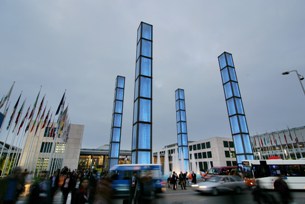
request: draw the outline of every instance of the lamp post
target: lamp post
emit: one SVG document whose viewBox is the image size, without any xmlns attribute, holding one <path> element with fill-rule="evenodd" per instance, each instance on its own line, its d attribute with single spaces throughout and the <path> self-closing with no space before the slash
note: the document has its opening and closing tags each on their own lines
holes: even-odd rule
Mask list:
<svg viewBox="0 0 305 204">
<path fill-rule="evenodd" d="M 299 81 L 301 85 L 304 95 L 305 95 L 305 90 L 303 85 L 301 81 L 304 80 L 304 76 L 303 76 L 300 74 L 299 74 L 297 70 L 290 70 L 292 71 L 287 71 L 282 73 L 282 75 L 287 75 L 291 73 L 291 72 L 295 72 L 297 75 Z"/>
</svg>

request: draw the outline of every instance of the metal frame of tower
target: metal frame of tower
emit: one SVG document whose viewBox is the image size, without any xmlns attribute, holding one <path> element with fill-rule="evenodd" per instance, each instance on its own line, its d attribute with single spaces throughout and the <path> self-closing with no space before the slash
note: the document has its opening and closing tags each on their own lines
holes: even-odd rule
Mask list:
<svg viewBox="0 0 305 204">
<path fill-rule="evenodd" d="M 237 163 L 241 164 L 243 160 L 249 159 L 250 160 L 254 159 L 252 146 L 250 140 L 249 132 L 241 96 L 237 78 L 234 64 L 232 54 L 227 52 L 223 52 L 218 58 L 222 81 L 227 109 L 230 124 L 231 132 L 233 138 L 235 151 L 236 155 Z"/>
<path fill-rule="evenodd" d="M 109 169 L 113 166 L 117 164 L 118 164 L 119 158 L 120 149 L 121 137 L 122 125 L 123 109 L 124 97 L 125 81 L 125 77 L 123 76 L 117 76 L 115 84 L 115 90 L 113 106 L 112 122 L 110 139 L 109 154 Z"/>
<path fill-rule="evenodd" d="M 153 50 L 152 46 L 153 32 L 153 26 L 147 23 L 141 22 L 138 28 L 137 33 L 137 40 L 136 63 L 134 97 L 133 121 L 132 140 L 132 163 L 139 164 L 152 163 L 152 54 Z"/>
<path fill-rule="evenodd" d="M 184 90 L 182 89 L 177 89 L 175 92 L 176 109 L 176 113 L 177 133 L 178 153 L 178 156 L 180 163 L 182 159 L 182 165 L 181 169 L 185 172 L 189 172 L 189 155 L 188 144 L 187 123 L 186 116 L 185 97 Z"/>
</svg>

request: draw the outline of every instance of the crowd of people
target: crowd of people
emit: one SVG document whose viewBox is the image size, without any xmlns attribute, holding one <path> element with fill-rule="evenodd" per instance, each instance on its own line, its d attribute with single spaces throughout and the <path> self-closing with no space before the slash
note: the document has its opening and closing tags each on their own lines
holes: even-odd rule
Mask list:
<svg viewBox="0 0 305 204">
<path fill-rule="evenodd" d="M 177 190 L 177 186 L 178 184 L 181 188 L 181 190 L 186 190 L 187 183 L 190 182 L 193 184 L 196 184 L 197 182 L 197 177 L 195 172 L 187 173 L 189 172 L 180 172 L 179 175 L 174 171 L 173 172 L 168 178 L 167 181 L 168 188 L 172 188 L 173 190 Z"/>
</svg>

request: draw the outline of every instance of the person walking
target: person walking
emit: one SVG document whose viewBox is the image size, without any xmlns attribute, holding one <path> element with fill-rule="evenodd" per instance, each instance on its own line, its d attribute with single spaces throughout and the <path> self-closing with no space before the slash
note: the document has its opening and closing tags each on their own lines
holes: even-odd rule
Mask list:
<svg viewBox="0 0 305 204">
<path fill-rule="evenodd" d="M 192 175 L 192 184 L 196 184 L 197 183 L 196 174 L 193 170 Z"/>
<path fill-rule="evenodd" d="M 276 191 L 280 194 L 281 202 L 283 204 L 288 204 L 293 201 L 293 197 L 292 197 L 291 193 L 287 184 L 282 177 L 281 175 L 280 177 L 276 179 L 274 183 L 274 187 L 275 191 Z"/>
</svg>

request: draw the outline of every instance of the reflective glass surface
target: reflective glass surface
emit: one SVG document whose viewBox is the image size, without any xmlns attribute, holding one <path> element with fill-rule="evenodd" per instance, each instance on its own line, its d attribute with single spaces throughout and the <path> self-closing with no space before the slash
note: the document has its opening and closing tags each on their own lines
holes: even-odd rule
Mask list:
<svg viewBox="0 0 305 204">
<path fill-rule="evenodd" d="M 145 152 L 139 151 L 138 154 L 138 163 L 141 164 L 148 164 L 150 163 L 150 159 L 151 157 L 150 152 Z"/>
<path fill-rule="evenodd" d="M 240 154 L 244 153 L 243 145 L 241 135 L 236 135 L 234 136 L 233 137 L 234 141 L 234 145 L 236 154 Z"/>
<path fill-rule="evenodd" d="M 178 88 L 175 92 L 175 100 L 178 100 L 179 99 L 179 95 Z"/>
<path fill-rule="evenodd" d="M 112 135 L 112 141 L 116 142 L 120 142 L 121 130 L 120 128 L 113 128 L 112 132 L 113 130 Z"/>
<path fill-rule="evenodd" d="M 118 157 L 119 155 L 119 143 L 112 143 L 111 146 L 111 157 Z"/>
<path fill-rule="evenodd" d="M 121 88 L 117 88 L 116 91 L 116 100 L 123 100 L 124 96 L 124 89 Z"/>
<path fill-rule="evenodd" d="M 110 162 L 109 166 L 112 167 L 113 167 L 113 166 L 118 164 L 118 159 L 113 159 L 113 158 L 109 160 Z"/>
<path fill-rule="evenodd" d="M 182 110 L 180 112 L 181 119 L 180 117 L 181 121 L 186 121 L 186 112 Z"/>
<path fill-rule="evenodd" d="M 181 122 L 181 132 L 183 133 L 187 133 L 187 131 L 186 122 Z"/>
<path fill-rule="evenodd" d="M 244 114 L 242 100 L 239 98 L 235 98 L 236 105 L 237 109 L 237 113 L 242 114 Z"/>
<path fill-rule="evenodd" d="M 238 164 L 242 163 L 242 161 L 246 159 L 245 155 L 237 155 L 236 158 L 237 158 L 237 162 Z"/>
<path fill-rule="evenodd" d="M 228 112 L 229 116 L 237 114 L 236 113 L 236 111 L 234 103 L 234 98 L 230 98 L 232 99 L 227 100 L 227 104 Z"/>
<path fill-rule="evenodd" d="M 140 96 L 143 97 L 151 98 L 151 78 L 144 77 L 140 77 L 141 82 L 140 83 Z"/>
<path fill-rule="evenodd" d="M 182 147 L 178 147 L 178 156 L 179 160 L 182 159 L 183 159 L 183 152 Z"/>
<path fill-rule="evenodd" d="M 113 126 L 116 127 L 121 127 L 121 123 L 122 115 L 120 114 L 114 114 L 114 122 Z"/>
<path fill-rule="evenodd" d="M 138 98 L 139 94 L 138 92 L 139 86 L 139 78 L 137 78 L 135 82 L 134 93 L 134 99 Z"/>
<path fill-rule="evenodd" d="M 184 160 L 184 171 L 189 171 L 189 160 Z"/>
<path fill-rule="evenodd" d="M 181 99 L 185 99 L 184 92 L 184 90 L 183 89 L 179 89 L 179 98 Z"/>
<path fill-rule="evenodd" d="M 226 68 L 226 63 L 225 54 L 224 53 L 222 54 L 218 57 L 220 69 L 224 68 L 225 66 Z"/>
<path fill-rule="evenodd" d="M 234 67 L 233 59 L 231 54 L 227 53 L 226 52 L 226 56 L 228 64 L 228 65 Z"/>
<path fill-rule="evenodd" d="M 240 131 L 238 121 L 237 116 L 232 116 L 231 118 L 230 116 L 230 121 L 232 134 L 240 133 Z"/>
<path fill-rule="evenodd" d="M 241 131 L 244 133 L 248 133 L 248 130 L 246 122 L 245 116 L 239 116 L 239 120 L 241 128 Z"/>
<path fill-rule="evenodd" d="M 183 145 L 187 146 L 188 144 L 188 139 L 187 134 L 182 134 L 182 145 Z"/>
<path fill-rule="evenodd" d="M 152 40 L 152 26 L 148 25 L 144 23 L 142 25 L 142 37 L 146 39 Z"/>
<path fill-rule="evenodd" d="M 139 117 L 139 121 L 147 122 L 151 122 L 151 100 L 144 99 L 140 99 L 140 108 Z"/>
<path fill-rule="evenodd" d="M 181 140 L 182 142 L 181 138 L 181 134 L 179 134 L 178 133 L 177 138 L 178 147 L 182 145 L 182 143 Z"/>
<path fill-rule="evenodd" d="M 234 81 L 237 81 L 236 72 L 235 73 L 235 68 L 231 68 L 230 66 L 229 70 L 230 74 L 230 79 Z"/>
<path fill-rule="evenodd" d="M 240 95 L 238 83 L 234 82 L 232 82 L 232 85 L 234 96 L 240 97 Z"/>
<path fill-rule="evenodd" d="M 137 46 L 136 55 L 136 59 L 138 59 L 139 58 L 141 49 L 140 50 L 141 46 L 141 42 L 138 42 Z"/>
<path fill-rule="evenodd" d="M 180 134 L 181 132 L 181 124 L 180 123 L 182 122 L 178 122 L 177 125 L 177 133 Z"/>
<path fill-rule="evenodd" d="M 137 139 L 136 137 L 137 133 L 137 124 L 133 126 L 132 139 L 132 148 L 133 150 L 136 149 L 136 145 Z"/>
<path fill-rule="evenodd" d="M 118 113 L 122 113 L 123 111 L 123 102 L 121 101 L 116 101 L 115 104 L 115 112 Z"/>
<path fill-rule="evenodd" d="M 143 57 L 141 59 L 141 75 L 147 76 L 151 77 L 152 75 L 152 71 L 151 66 L 152 64 L 151 59 L 150 59 Z"/>
<path fill-rule="evenodd" d="M 122 88 L 124 88 L 125 80 L 125 78 L 123 77 L 117 77 L 117 87 Z"/>
<path fill-rule="evenodd" d="M 141 37 L 142 28 L 142 24 L 140 24 L 137 31 L 137 43 Z"/>
<path fill-rule="evenodd" d="M 152 55 L 152 43 L 149 41 L 143 39 L 141 40 L 142 46 L 142 50 L 141 55 L 146 57 L 150 57 L 151 59 Z"/>
<path fill-rule="evenodd" d="M 185 101 L 184 100 L 180 100 L 179 103 L 180 104 L 180 108 L 181 110 L 185 110 Z"/>
<path fill-rule="evenodd" d="M 230 82 L 226 84 L 225 83 L 224 87 L 226 99 L 227 99 L 233 96 L 232 90 L 231 87 L 231 83 Z"/>
<path fill-rule="evenodd" d="M 222 69 L 221 72 L 222 80 L 223 84 L 229 81 L 230 78 L 229 77 L 228 69 L 226 68 Z"/>
<path fill-rule="evenodd" d="M 188 149 L 187 147 L 183 147 L 183 157 L 184 159 L 188 159 L 189 158 Z"/>
<path fill-rule="evenodd" d="M 133 120 L 134 124 L 138 119 L 138 100 L 136 100 L 134 104 L 134 109 Z"/>
<path fill-rule="evenodd" d="M 176 114 L 176 121 L 180 121 L 180 111 L 177 111 Z"/>
<path fill-rule="evenodd" d="M 132 163 L 135 164 L 136 162 L 136 152 L 132 152 Z"/>
<path fill-rule="evenodd" d="M 140 69 L 140 61 L 142 60 L 138 59 L 136 63 L 136 68 L 135 77 L 136 79 L 139 75 Z"/>
<path fill-rule="evenodd" d="M 139 132 L 138 136 L 139 134 L 138 141 L 138 148 L 141 149 L 149 149 L 151 148 L 150 145 L 151 142 L 150 141 L 151 138 L 150 133 L 151 125 L 149 124 L 139 124 Z"/>
<path fill-rule="evenodd" d="M 245 153 L 252 153 L 251 143 L 250 142 L 250 138 L 248 134 L 243 134 L 243 138 L 245 149 Z"/>
<path fill-rule="evenodd" d="M 254 160 L 254 156 L 252 155 L 246 155 L 247 159 L 250 160 Z"/>
<path fill-rule="evenodd" d="M 176 111 L 180 110 L 179 109 L 179 101 L 176 100 L 175 105 L 176 103 Z"/>
</svg>

